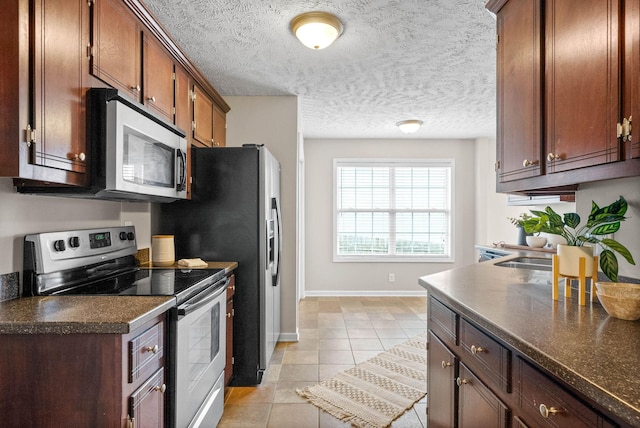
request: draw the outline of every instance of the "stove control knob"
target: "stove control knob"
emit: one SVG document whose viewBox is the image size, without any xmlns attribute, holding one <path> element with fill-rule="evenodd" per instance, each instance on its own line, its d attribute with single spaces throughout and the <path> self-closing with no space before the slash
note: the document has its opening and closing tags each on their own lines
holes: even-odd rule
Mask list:
<svg viewBox="0 0 640 428">
<path fill-rule="evenodd" d="M 128 232 L 127 235 L 127 239 L 131 241 L 133 241 L 135 238 L 135 234 L 132 232 Z"/>
<path fill-rule="evenodd" d="M 122 241 L 127 240 L 127 233 L 123 231 L 119 233 L 119 239 Z"/>
<path fill-rule="evenodd" d="M 69 246 L 72 248 L 78 248 L 80 245 L 79 237 L 75 236 L 70 238 L 69 239 Z"/>
<path fill-rule="evenodd" d="M 54 250 L 60 252 L 65 251 L 66 248 L 64 240 L 55 240 L 53 246 L 54 246 Z"/>
</svg>

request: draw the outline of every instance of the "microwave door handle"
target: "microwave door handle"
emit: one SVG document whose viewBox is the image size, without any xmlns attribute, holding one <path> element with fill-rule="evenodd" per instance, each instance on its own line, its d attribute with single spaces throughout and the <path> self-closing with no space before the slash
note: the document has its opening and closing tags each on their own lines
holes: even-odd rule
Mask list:
<svg viewBox="0 0 640 428">
<path fill-rule="evenodd" d="M 178 170 L 179 168 L 179 179 L 175 189 L 178 191 L 184 191 L 186 188 L 186 157 L 184 153 L 181 149 L 176 149 L 176 155 L 179 160 Z"/>
</svg>

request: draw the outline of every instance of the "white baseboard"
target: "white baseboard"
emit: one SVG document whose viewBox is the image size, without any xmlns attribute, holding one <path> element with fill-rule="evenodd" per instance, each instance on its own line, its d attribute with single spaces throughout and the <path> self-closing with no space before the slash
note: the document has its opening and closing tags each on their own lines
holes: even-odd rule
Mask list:
<svg viewBox="0 0 640 428">
<path fill-rule="evenodd" d="M 427 297 L 427 290 L 405 291 L 379 291 L 375 290 L 363 291 L 356 291 L 342 290 L 338 291 L 334 290 L 305 290 L 305 297 L 383 297 Z"/>
<path fill-rule="evenodd" d="M 289 333 L 281 332 L 278 339 L 279 342 L 298 342 L 299 340 L 299 333 L 295 332 L 296 333 Z"/>
</svg>

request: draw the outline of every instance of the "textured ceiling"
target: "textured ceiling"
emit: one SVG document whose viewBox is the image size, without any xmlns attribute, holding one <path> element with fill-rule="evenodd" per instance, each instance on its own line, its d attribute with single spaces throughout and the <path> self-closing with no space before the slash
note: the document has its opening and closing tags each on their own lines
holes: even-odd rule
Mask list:
<svg viewBox="0 0 640 428">
<path fill-rule="evenodd" d="M 307 1 L 271 0 L 142 0 L 222 96 L 295 95 L 300 98 L 303 134 L 307 138 L 463 138 L 487 137 L 495 135 L 495 20 L 484 7 L 484 0 L 313 0 Z M 290 19 L 301 13 L 315 10 L 332 12 L 344 23 L 344 33 L 334 44 L 323 50 L 314 51 L 303 46 L 289 31 Z M 394 123 L 407 119 L 419 119 L 425 122 L 418 132 L 409 136 L 400 132 Z"/>
</svg>

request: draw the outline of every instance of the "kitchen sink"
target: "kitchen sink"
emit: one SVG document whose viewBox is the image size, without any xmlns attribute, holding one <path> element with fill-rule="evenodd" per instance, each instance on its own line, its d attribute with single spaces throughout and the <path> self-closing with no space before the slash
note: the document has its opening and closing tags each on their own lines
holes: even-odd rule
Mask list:
<svg viewBox="0 0 640 428">
<path fill-rule="evenodd" d="M 534 257 L 517 257 L 512 259 L 500 262 L 495 263 L 495 266 L 505 267 L 512 268 L 525 269 L 547 271 L 552 271 L 552 259 L 548 258 Z"/>
</svg>

